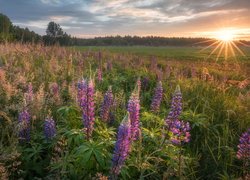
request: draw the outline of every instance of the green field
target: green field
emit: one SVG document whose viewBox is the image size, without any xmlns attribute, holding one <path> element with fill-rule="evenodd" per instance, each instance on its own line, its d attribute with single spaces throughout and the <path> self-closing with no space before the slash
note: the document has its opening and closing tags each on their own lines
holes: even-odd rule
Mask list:
<svg viewBox="0 0 250 180">
<path fill-rule="evenodd" d="M 138 46 L 127 46 L 129 47 L 123 46 L 119 47 L 113 46 L 89 46 L 85 47 L 73 47 L 78 50 L 91 51 L 106 51 L 114 53 L 129 54 L 131 54 L 146 57 L 151 56 L 155 56 L 168 60 L 202 60 L 200 61 L 207 60 L 212 60 L 212 61 L 216 59 L 218 51 L 216 51 L 217 53 L 212 54 L 209 58 L 209 56 L 213 49 L 209 48 L 204 50 L 204 47 L 172 47 L 174 46 L 168 47 L 160 47 Z M 240 53 L 236 53 L 236 57 L 234 58 L 231 53 L 229 60 L 235 60 L 233 59 L 248 61 L 250 60 L 250 47 L 244 47 L 242 48 L 241 48 L 245 55 L 245 57 L 241 57 Z M 219 58 L 219 60 L 224 60 L 225 58 L 224 53 L 222 53 L 222 54 Z"/>
</svg>

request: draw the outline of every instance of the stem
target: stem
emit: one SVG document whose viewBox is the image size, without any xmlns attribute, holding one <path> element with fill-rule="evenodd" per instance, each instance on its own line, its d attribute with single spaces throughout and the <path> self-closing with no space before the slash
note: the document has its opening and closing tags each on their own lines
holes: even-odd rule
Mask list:
<svg viewBox="0 0 250 180">
<path fill-rule="evenodd" d="M 178 161 L 179 161 L 178 173 L 180 180 L 182 179 L 181 175 L 182 177 L 181 172 L 181 146 L 179 146 L 179 157 Z"/>
</svg>

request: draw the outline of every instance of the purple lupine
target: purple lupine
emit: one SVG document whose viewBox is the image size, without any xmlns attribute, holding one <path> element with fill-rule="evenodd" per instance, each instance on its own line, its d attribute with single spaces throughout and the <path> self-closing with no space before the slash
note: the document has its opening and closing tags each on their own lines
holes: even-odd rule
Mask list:
<svg viewBox="0 0 250 180">
<path fill-rule="evenodd" d="M 44 126 L 44 134 L 47 140 L 49 140 L 53 138 L 56 134 L 56 130 L 55 121 L 54 122 L 53 118 L 49 117 L 45 119 Z"/>
<path fill-rule="evenodd" d="M 181 145 L 190 141 L 190 132 L 189 132 L 191 129 L 189 123 L 190 122 L 185 122 L 178 119 L 173 120 L 175 121 L 170 122 L 170 124 L 168 126 L 170 127 L 169 132 L 173 133 L 170 139 L 173 144 L 177 145 Z"/>
<path fill-rule="evenodd" d="M 99 67 L 97 73 L 98 78 L 97 76 L 97 78 L 100 83 L 103 79 L 102 78 L 102 71 L 101 67 Z"/>
<path fill-rule="evenodd" d="M 158 112 L 159 110 L 162 99 L 163 93 L 163 89 L 161 81 L 160 80 L 157 84 L 157 87 L 155 88 L 155 92 L 151 105 L 151 110 L 154 112 Z"/>
<path fill-rule="evenodd" d="M 89 139 L 91 137 L 93 129 L 94 123 L 94 112 L 95 108 L 94 99 L 94 84 L 91 78 L 88 83 L 84 78 L 82 81 L 78 82 L 78 93 L 77 98 L 78 96 L 78 102 L 82 110 L 83 121 L 84 127 L 86 130 L 87 139 Z"/>
<path fill-rule="evenodd" d="M 20 143 L 21 142 L 29 142 L 30 140 L 30 135 L 31 127 L 30 123 L 31 117 L 26 107 L 24 110 L 19 113 L 18 122 L 20 127 L 19 132 Z"/>
<path fill-rule="evenodd" d="M 149 78 L 148 77 L 144 77 L 142 80 L 142 89 L 145 90 L 148 88 L 149 84 Z"/>
<path fill-rule="evenodd" d="M 90 79 L 88 83 L 87 94 L 87 109 L 84 121 L 84 126 L 86 129 L 87 140 L 88 138 L 89 140 L 92 135 L 94 124 L 95 116 L 94 111 L 95 111 L 94 94 L 94 83 L 92 79 Z"/>
<path fill-rule="evenodd" d="M 250 127 L 247 131 L 242 134 L 239 141 L 240 141 L 239 146 L 238 144 L 237 158 L 239 159 L 246 160 L 250 161 Z"/>
<path fill-rule="evenodd" d="M 82 80 L 78 82 L 77 87 L 78 91 L 77 92 L 77 99 L 80 107 L 81 107 L 83 114 L 84 117 L 86 115 L 87 107 L 87 89 L 88 85 L 86 80 L 84 79 L 82 79 Z M 86 117 L 82 118 L 85 119 L 85 118 Z"/>
<path fill-rule="evenodd" d="M 129 153 L 130 146 L 131 128 L 131 123 L 129 117 L 129 115 L 126 115 L 119 127 L 116 144 L 115 145 L 114 153 L 113 154 L 111 172 L 112 176 L 116 177 L 118 176 L 125 161 Z"/>
<path fill-rule="evenodd" d="M 113 103 L 113 95 L 111 87 L 109 87 L 108 91 L 105 93 L 104 100 L 101 106 L 100 116 L 103 121 L 108 122 L 109 120 L 109 118 L 111 107 Z"/>
<path fill-rule="evenodd" d="M 129 118 L 131 122 L 131 139 L 134 140 L 137 138 L 139 130 L 139 119 L 140 103 L 138 88 L 138 85 L 136 85 L 136 87 L 134 91 L 132 93 L 128 102 L 128 106 Z"/>
<path fill-rule="evenodd" d="M 141 81 L 140 76 L 137 80 L 136 84 L 137 82 L 137 84 L 139 96 L 140 96 L 141 86 Z"/>
<path fill-rule="evenodd" d="M 50 89 L 53 95 L 55 96 L 59 96 L 59 85 L 55 82 L 50 85 Z"/>
<path fill-rule="evenodd" d="M 177 119 L 179 119 L 179 115 L 181 114 L 182 110 L 182 96 L 179 85 L 177 86 L 172 99 L 171 105 L 171 109 L 169 113 L 167 118 L 166 119 L 166 123 L 167 125 L 173 121 Z"/>
</svg>

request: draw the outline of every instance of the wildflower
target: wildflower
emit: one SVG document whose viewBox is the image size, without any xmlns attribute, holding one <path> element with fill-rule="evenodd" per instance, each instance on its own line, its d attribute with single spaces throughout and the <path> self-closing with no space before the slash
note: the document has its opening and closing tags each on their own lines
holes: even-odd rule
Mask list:
<svg viewBox="0 0 250 180">
<path fill-rule="evenodd" d="M 102 80 L 102 71 L 101 67 L 99 67 L 97 73 L 98 77 L 97 77 L 99 82 L 103 81 Z"/>
<path fill-rule="evenodd" d="M 91 137 L 93 129 L 94 123 L 94 112 L 95 108 L 94 99 L 94 84 L 92 79 L 90 79 L 87 83 L 87 81 L 83 79 L 82 81 L 78 82 L 78 93 L 77 98 L 78 96 L 78 102 L 82 110 L 83 121 L 84 127 L 86 130 L 87 139 L 89 139 Z"/>
<path fill-rule="evenodd" d="M 29 142 L 30 140 L 30 132 L 31 128 L 30 125 L 30 121 L 31 117 L 27 109 L 26 108 L 21 112 L 19 113 L 18 122 L 20 126 L 19 134 L 20 142 Z"/>
<path fill-rule="evenodd" d="M 109 120 L 109 116 L 111 107 L 113 103 L 113 96 L 111 87 L 109 87 L 108 91 L 105 93 L 104 100 L 101 106 L 101 110 L 100 115 L 102 120 L 106 122 Z"/>
<path fill-rule="evenodd" d="M 166 119 L 166 123 L 167 125 L 173 121 L 173 120 L 178 119 L 180 114 L 181 114 L 182 110 L 182 95 L 180 89 L 180 88 L 181 87 L 177 86 L 172 99 L 171 105 L 171 109 L 169 113 L 167 118 Z"/>
<path fill-rule="evenodd" d="M 239 159 L 246 160 L 250 160 L 250 127 L 247 131 L 242 134 L 239 141 L 240 141 L 239 146 L 238 144 L 237 158 Z"/>
<path fill-rule="evenodd" d="M 139 95 L 138 84 L 135 89 L 132 93 L 129 100 L 128 105 L 129 118 L 131 122 L 131 139 L 134 140 L 135 140 L 138 134 L 139 128 L 139 119 L 140 103 Z"/>
<path fill-rule="evenodd" d="M 154 112 L 160 111 L 159 110 L 162 98 L 163 93 L 163 89 L 161 81 L 159 81 L 155 90 L 155 92 L 151 105 L 151 110 Z"/>
<path fill-rule="evenodd" d="M 141 87 L 141 83 L 140 76 L 137 80 L 136 84 L 137 82 L 137 84 L 139 96 L 140 96 Z"/>
<path fill-rule="evenodd" d="M 126 115 L 119 127 L 117 138 L 113 155 L 112 162 L 111 174 L 115 176 L 119 175 L 119 174 L 124 163 L 128 155 L 130 146 L 131 129 L 130 118 L 129 120 L 129 115 Z"/>
<path fill-rule="evenodd" d="M 44 124 L 44 133 L 47 140 L 51 139 L 56 135 L 56 131 L 55 122 L 53 119 L 54 118 L 49 117 L 51 118 L 46 118 Z"/>
<path fill-rule="evenodd" d="M 189 122 L 186 122 L 176 119 L 172 122 L 171 123 L 169 131 L 173 134 L 172 135 L 170 139 L 172 143 L 176 145 L 180 145 L 184 143 L 186 143 L 190 141 L 190 132 L 189 132 L 191 128 L 190 127 Z"/>
<path fill-rule="evenodd" d="M 148 77 L 144 77 L 142 80 L 142 89 L 145 90 L 148 88 L 149 84 L 149 78 Z"/>
</svg>

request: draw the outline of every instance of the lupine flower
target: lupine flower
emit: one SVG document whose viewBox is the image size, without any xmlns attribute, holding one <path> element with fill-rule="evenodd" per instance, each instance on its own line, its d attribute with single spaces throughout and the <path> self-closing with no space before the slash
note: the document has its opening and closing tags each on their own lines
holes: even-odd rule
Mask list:
<svg viewBox="0 0 250 180">
<path fill-rule="evenodd" d="M 137 80 L 136 84 L 137 82 L 137 84 L 139 96 L 140 96 L 141 87 L 141 83 L 140 76 Z"/>
<path fill-rule="evenodd" d="M 84 78 L 83 80 L 79 81 L 77 85 L 78 90 L 77 97 L 79 105 L 85 113 L 87 109 L 86 110 L 87 104 L 87 82 Z"/>
<path fill-rule="evenodd" d="M 53 119 L 54 118 L 49 117 L 51 118 L 46 118 L 44 124 L 44 134 L 47 140 L 51 139 L 56 135 L 56 131 L 55 122 Z"/>
<path fill-rule="evenodd" d="M 102 70 L 100 66 L 98 69 L 97 75 L 99 76 L 97 77 L 99 82 L 103 81 L 102 80 Z"/>
<path fill-rule="evenodd" d="M 55 82 L 56 83 L 52 83 L 50 86 L 51 94 L 52 92 L 54 96 L 59 96 L 59 87 L 57 83 Z"/>
<path fill-rule="evenodd" d="M 148 88 L 149 84 L 149 78 L 148 77 L 144 77 L 142 80 L 142 89 L 145 90 Z"/>
<path fill-rule="evenodd" d="M 94 99 L 94 84 L 91 78 L 88 83 L 84 79 L 78 83 L 78 101 L 80 106 L 82 110 L 83 121 L 84 127 L 86 130 L 87 139 L 89 139 L 91 137 L 94 125 L 94 112 L 95 108 Z"/>
<path fill-rule="evenodd" d="M 160 111 L 159 110 L 162 99 L 163 91 L 163 89 L 161 81 L 159 81 L 155 90 L 155 92 L 151 105 L 151 110 L 154 112 Z"/>
<path fill-rule="evenodd" d="M 113 96 L 111 87 L 109 87 L 108 91 L 105 93 L 104 100 L 101 106 L 101 110 L 100 115 L 102 120 L 106 122 L 109 121 L 109 116 L 111 107 L 113 103 Z"/>
<path fill-rule="evenodd" d="M 131 129 L 130 118 L 129 120 L 129 115 L 126 115 L 119 127 L 117 138 L 113 155 L 112 162 L 111 174 L 114 176 L 118 176 L 125 161 L 128 155 L 130 146 Z"/>
<path fill-rule="evenodd" d="M 239 146 L 238 144 L 237 158 L 239 159 L 246 160 L 250 160 L 250 127 L 246 132 L 242 134 L 239 141 L 240 141 Z"/>
<path fill-rule="evenodd" d="M 26 108 L 21 112 L 19 113 L 18 122 L 20 126 L 19 134 L 20 142 L 29 142 L 30 140 L 30 130 L 31 132 L 30 121 L 31 117 L 27 109 Z"/>
<path fill-rule="evenodd" d="M 174 120 L 179 119 L 179 115 L 181 114 L 182 110 L 182 95 L 180 89 L 180 88 L 181 87 L 177 86 L 172 99 L 171 105 L 171 109 L 169 113 L 167 118 L 166 119 L 166 124 L 168 124 L 172 122 Z"/>
<path fill-rule="evenodd" d="M 88 84 L 87 95 L 87 117 L 84 121 L 84 126 L 86 129 L 87 139 L 89 139 L 91 137 L 94 125 L 95 116 L 94 111 L 95 111 L 94 96 L 94 83 L 91 78 Z"/>
<path fill-rule="evenodd" d="M 169 132 L 173 132 L 171 133 L 173 134 L 170 139 L 173 144 L 177 145 L 181 145 L 190 141 L 190 132 L 189 132 L 191 128 L 190 127 L 189 122 L 185 122 L 178 119 L 175 119 L 175 120 L 171 122 L 171 124 L 167 125 L 171 128 L 169 128 Z"/>
<path fill-rule="evenodd" d="M 128 105 L 129 118 L 131 122 L 131 139 L 134 140 L 137 138 L 139 129 L 139 119 L 140 103 L 138 88 L 138 85 L 136 85 L 136 87 L 134 91 L 132 93 L 129 100 Z"/>
</svg>

